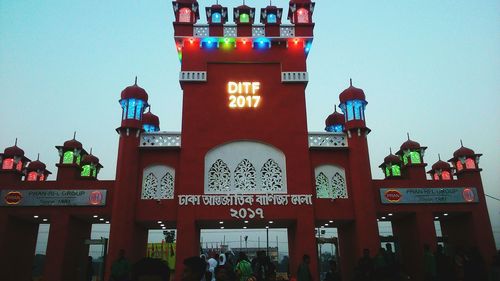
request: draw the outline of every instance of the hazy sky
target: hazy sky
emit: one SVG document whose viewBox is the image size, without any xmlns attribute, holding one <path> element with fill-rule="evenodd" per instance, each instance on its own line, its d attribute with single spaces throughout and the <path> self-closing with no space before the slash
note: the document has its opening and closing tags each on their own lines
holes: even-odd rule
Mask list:
<svg viewBox="0 0 500 281">
<path fill-rule="evenodd" d="M 390 147 L 397 151 L 409 131 L 412 139 L 429 147 L 424 158 L 430 165 L 436 161 L 438 152 L 447 161 L 463 139 L 464 145 L 484 154 L 480 163 L 486 194 L 500 198 L 500 134 L 498 129 L 500 98 L 500 0 L 444 0 L 440 1 L 420 0 L 343 1 L 317 0 L 314 16 L 315 38 L 308 60 L 309 82 L 307 89 L 308 126 L 310 131 L 323 131 L 325 119 L 338 103 L 338 94 L 348 86 L 349 77 L 353 77 L 354 85 L 364 89 L 369 103 L 366 112 L 367 124 L 373 130 L 369 136 L 370 156 L 374 179 L 384 176 L 378 168 Z M 182 94 L 178 80 L 179 64 L 173 40 L 173 13 L 170 1 L 109 0 L 105 1 L 28 1 L 1 0 L 0 5 L 0 82 L 1 88 L 0 133 L 0 149 L 11 146 L 16 138 L 28 157 L 34 160 L 38 154 L 54 174 L 59 155 L 54 147 L 71 138 L 74 130 L 87 151 L 91 148 L 104 166 L 100 179 L 115 179 L 118 136 L 113 130 L 120 125 L 121 110 L 118 101 L 122 89 L 131 84 L 137 74 L 139 83 L 148 93 L 152 111 L 160 117 L 162 131 L 180 131 Z M 500 202 L 487 198 L 498 246 L 500 242 Z M 246 4 L 260 8 L 269 2 L 248 0 Z M 221 4 L 232 8 L 242 1 L 221 0 Z M 281 0 L 272 3 L 287 10 L 287 1 Z M 211 5 L 216 1 L 200 1 L 200 7 Z"/>
</svg>

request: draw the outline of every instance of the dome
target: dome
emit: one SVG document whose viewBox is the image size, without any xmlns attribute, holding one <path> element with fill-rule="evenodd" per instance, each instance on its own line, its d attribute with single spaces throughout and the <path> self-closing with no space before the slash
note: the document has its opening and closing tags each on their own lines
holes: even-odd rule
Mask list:
<svg viewBox="0 0 500 281">
<path fill-rule="evenodd" d="M 397 156 L 391 153 L 392 154 L 390 154 L 384 158 L 384 164 L 392 163 L 393 164 L 397 164 L 401 163 L 401 159 Z"/>
<path fill-rule="evenodd" d="M 29 163 L 27 167 L 27 169 L 33 171 L 42 170 L 42 171 L 46 169 L 46 165 L 42 162 L 38 160 L 36 160 L 34 161 Z"/>
<path fill-rule="evenodd" d="M 437 162 L 432 165 L 432 170 L 450 170 L 451 168 L 449 164 L 450 163 L 445 162 L 441 160 L 438 160 Z"/>
<path fill-rule="evenodd" d="M 95 156 L 91 154 L 86 154 L 88 155 L 83 156 L 82 161 L 81 160 L 82 165 L 93 164 L 97 165 L 99 163 L 99 159 Z"/>
<path fill-rule="evenodd" d="M 147 112 L 143 114 L 142 120 L 143 124 L 147 124 L 157 126 L 155 127 L 159 127 L 160 124 L 158 116 L 155 115 L 150 112 Z"/>
<path fill-rule="evenodd" d="M 24 155 L 24 151 L 16 145 L 14 145 L 14 146 L 6 148 L 4 151 L 4 155 L 7 156 L 18 156 L 23 157 Z"/>
<path fill-rule="evenodd" d="M 121 99 L 128 99 L 132 98 L 142 100 L 146 103 L 148 99 L 148 95 L 145 90 L 137 85 L 137 79 L 135 83 L 136 84 L 126 87 L 121 93 Z"/>
<path fill-rule="evenodd" d="M 344 103 L 349 100 L 361 100 L 365 101 L 366 99 L 365 95 L 363 90 L 352 86 L 352 80 L 350 80 L 350 87 L 344 90 L 339 96 L 340 102 L 343 103 Z"/>
<path fill-rule="evenodd" d="M 70 139 L 72 140 L 65 141 L 63 145 L 64 148 L 78 149 L 82 149 L 82 144 L 78 141 L 75 139 Z"/>
<path fill-rule="evenodd" d="M 475 154 L 475 152 L 473 150 L 463 146 L 462 146 L 452 154 L 456 158 L 463 156 L 474 156 Z"/>
<path fill-rule="evenodd" d="M 345 118 L 344 114 L 337 112 L 336 108 L 335 106 L 334 112 L 328 116 L 325 122 L 326 127 L 332 126 L 340 124 L 344 125 L 345 123 Z"/>
<path fill-rule="evenodd" d="M 406 150 L 417 150 L 421 148 L 420 144 L 417 142 L 413 141 L 409 139 L 403 143 L 400 148 L 401 151 Z"/>
</svg>

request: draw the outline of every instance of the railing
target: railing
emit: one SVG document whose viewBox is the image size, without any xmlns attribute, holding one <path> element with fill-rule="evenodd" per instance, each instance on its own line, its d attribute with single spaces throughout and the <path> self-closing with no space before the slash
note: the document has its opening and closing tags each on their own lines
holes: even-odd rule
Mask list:
<svg viewBox="0 0 500 281">
<path fill-rule="evenodd" d="M 140 137 L 140 147 L 181 147 L 181 133 L 177 132 L 156 132 L 154 133 L 142 133 Z M 332 133 L 314 132 L 308 134 L 309 148 L 341 148 L 348 147 L 347 136 L 343 133 Z"/>
<path fill-rule="evenodd" d="M 210 26 L 206 24 L 198 24 L 193 26 L 193 37 L 209 37 L 210 31 Z M 288 25 L 284 24 L 280 26 L 280 33 L 279 37 L 284 38 L 295 38 L 295 25 Z M 223 26 L 223 31 L 224 37 L 237 37 L 237 32 L 238 26 L 233 24 L 227 24 Z M 254 24 L 252 27 L 252 37 L 255 38 L 261 37 L 265 37 L 266 31 L 265 33 L 266 28 L 265 25 Z"/>
<path fill-rule="evenodd" d="M 180 149 L 181 143 L 181 133 L 177 132 L 155 132 L 153 133 L 142 133 L 140 137 L 140 147 L 179 147 Z"/>
<path fill-rule="evenodd" d="M 328 133 L 318 132 L 308 133 L 309 147 L 312 148 L 339 148 L 348 147 L 347 136 L 343 133 Z"/>
</svg>

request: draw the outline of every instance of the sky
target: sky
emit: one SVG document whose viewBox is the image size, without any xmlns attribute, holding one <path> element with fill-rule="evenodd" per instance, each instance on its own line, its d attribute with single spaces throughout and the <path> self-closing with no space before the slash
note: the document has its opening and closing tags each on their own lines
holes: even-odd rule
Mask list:
<svg viewBox="0 0 500 281">
<path fill-rule="evenodd" d="M 500 133 L 498 129 L 500 98 L 500 2 L 495 0 L 447 0 L 437 1 L 425 0 L 337 1 L 317 0 L 313 17 L 315 24 L 315 37 L 308 59 L 309 84 L 306 91 L 308 131 L 323 131 L 325 118 L 331 113 L 341 91 L 347 87 L 352 77 L 354 86 L 364 89 L 369 104 L 365 112 L 368 126 L 372 129 L 368 139 L 373 178 L 383 178 L 378 166 L 389 151 L 389 147 L 396 151 L 406 139 L 406 132 L 414 140 L 428 147 L 424 159 L 430 165 L 436 161 L 440 152 L 442 160 L 448 160 L 463 140 L 464 145 L 483 155 L 480 164 L 485 192 L 500 199 Z M 121 90 L 134 83 L 134 77 L 138 75 L 138 84 L 148 91 L 152 112 L 159 116 L 163 131 L 180 131 L 182 94 L 178 80 L 180 67 L 173 39 L 173 12 L 170 0 L 69 1 L 1 0 L 0 5 L 0 105 L 0 149 L 12 146 L 16 138 L 28 157 L 34 161 L 38 155 L 54 174 L 59 155 L 54 147 L 73 137 L 74 130 L 86 150 L 92 149 L 103 165 L 99 179 L 114 179 L 119 138 L 114 129 L 120 125 L 121 109 L 118 103 Z M 500 249 L 500 201 L 486 198 L 497 243 Z M 247 0 L 246 4 L 258 8 L 266 6 L 268 1 Z M 241 1 L 220 0 L 220 4 L 230 8 L 239 5 Z M 276 1 L 272 3 L 287 10 L 287 0 Z M 200 7 L 211 5 L 216 1 L 200 1 Z M 200 23 L 207 22 L 203 14 Z"/>
</svg>

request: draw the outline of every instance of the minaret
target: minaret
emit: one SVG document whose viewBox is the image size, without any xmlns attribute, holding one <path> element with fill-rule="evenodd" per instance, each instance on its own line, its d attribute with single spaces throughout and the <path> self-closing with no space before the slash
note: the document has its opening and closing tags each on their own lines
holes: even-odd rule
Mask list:
<svg viewBox="0 0 500 281">
<path fill-rule="evenodd" d="M 328 116 L 326 120 L 325 121 L 325 131 L 330 132 L 335 132 L 339 133 L 344 131 L 345 127 L 345 118 L 344 114 L 337 112 L 337 108 L 335 105 L 334 110 L 334 112 Z"/>
<path fill-rule="evenodd" d="M 150 111 L 150 108 L 149 111 L 143 114 L 143 120 L 142 125 L 145 132 L 156 132 L 160 130 L 160 122 L 158 116 L 157 116 Z"/>
<path fill-rule="evenodd" d="M 348 183 L 350 183 L 355 213 L 355 225 L 351 233 L 345 233 L 344 236 L 351 236 L 356 245 L 354 254 L 356 258 L 361 257 L 364 248 L 369 249 L 371 254 L 376 252 L 380 246 L 377 219 L 375 212 L 375 196 L 371 187 L 372 178 L 371 173 L 367 140 L 367 136 L 370 131 L 365 122 L 365 108 L 367 104 L 363 90 L 353 86 L 350 79 L 350 86 L 341 93 L 339 97 L 340 101 L 340 106 L 345 116 L 345 130 L 348 136 L 349 158 L 349 167 L 345 170 L 350 171 Z"/>
<path fill-rule="evenodd" d="M 483 154 L 477 154 L 471 149 L 463 146 L 462 140 L 461 142 L 461 147 L 453 153 L 453 158 L 449 159 L 448 162 L 451 162 L 456 171 L 456 175 L 458 179 L 477 176 L 480 174 L 481 170 L 478 166 L 480 158 Z"/>
<path fill-rule="evenodd" d="M 58 168 L 56 180 L 59 181 L 74 181 L 80 178 L 81 168 L 80 166 L 82 157 L 88 153 L 83 149 L 82 143 L 76 140 L 76 132 L 75 132 L 72 139 L 64 142 L 62 146 L 55 146 L 59 154 L 59 163 L 56 164 L 57 169 Z"/>
<path fill-rule="evenodd" d="M 109 278 L 110 267 L 112 262 L 118 258 L 120 250 L 124 250 L 127 257 L 130 261 L 135 261 L 139 258 L 144 256 L 147 239 L 147 231 L 142 229 L 135 224 L 135 204 L 138 197 L 139 199 L 139 166 L 139 145 L 140 135 L 143 130 L 142 126 L 143 118 L 143 110 L 147 107 L 148 95 L 145 90 L 137 85 L 137 77 L 134 84 L 126 88 L 121 93 L 121 98 L 119 102 L 122 108 L 122 115 L 121 126 L 116 129 L 120 137 L 119 142 L 115 187 L 113 191 L 113 204 L 110 233 L 109 250 L 106 269 L 107 278 Z M 93 163 L 90 158 L 89 163 Z"/>
<path fill-rule="evenodd" d="M 412 180 L 425 180 L 426 176 L 425 167 L 428 165 L 425 163 L 423 158 L 427 147 L 421 145 L 417 142 L 410 139 L 409 134 L 407 134 L 408 140 L 403 143 L 400 148 L 396 154 L 402 159 L 403 165 L 403 174 L 404 178 Z"/>
<path fill-rule="evenodd" d="M 451 167 L 449 163 L 442 161 L 440 156 L 438 153 L 438 161 L 432 165 L 432 169 L 428 172 L 433 180 L 453 180 L 453 168 Z"/>
<path fill-rule="evenodd" d="M 39 159 L 39 153 L 37 159 L 37 160 L 30 162 L 25 169 L 25 181 L 46 181 L 47 177 L 52 173 L 46 169 L 46 165 L 42 162 Z"/>
<path fill-rule="evenodd" d="M 0 171 L 0 181 L 5 182 L 13 182 L 20 181 L 23 175 L 23 172 L 27 164 L 30 160 L 24 156 L 24 150 L 23 150 L 17 146 L 17 138 L 16 138 L 14 146 L 6 148 L 3 153 L 0 153 L 0 164 L 1 162 Z"/>
<path fill-rule="evenodd" d="M 392 153 L 392 149 L 390 149 L 390 154 L 384 158 L 384 162 L 378 167 L 381 168 L 384 173 L 386 179 L 402 178 L 401 177 L 401 164 L 402 162 L 400 158 Z"/>
</svg>

